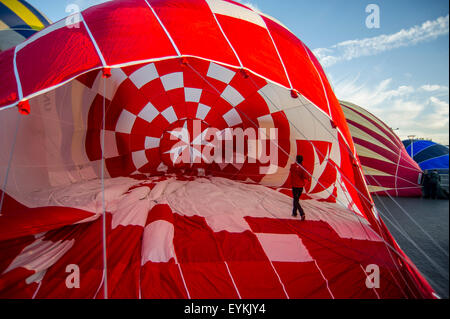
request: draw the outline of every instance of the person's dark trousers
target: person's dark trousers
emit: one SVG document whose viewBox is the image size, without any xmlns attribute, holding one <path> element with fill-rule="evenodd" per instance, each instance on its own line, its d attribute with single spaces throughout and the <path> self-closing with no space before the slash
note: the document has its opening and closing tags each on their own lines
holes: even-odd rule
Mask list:
<svg viewBox="0 0 450 319">
<path fill-rule="evenodd" d="M 299 211 L 301 217 L 302 216 L 304 215 L 304 212 L 299 202 L 300 197 L 303 191 L 303 188 L 292 187 L 293 201 L 293 210 L 292 215 L 295 216 L 297 215 L 297 211 Z"/>
<path fill-rule="evenodd" d="M 436 183 L 432 183 L 430 186 L 430 194 L 432 199 L 436 199 L 437 198 L 438 188 L 438 184 Z"/>
<path fill-rule="evenodd" d="M 430 183 L 426 183 L 425 185 L 424 183 L 423 190 L 423 197 L 426 199 L 430 198 L 431 192 L 431 187 Z"/>
</svg>

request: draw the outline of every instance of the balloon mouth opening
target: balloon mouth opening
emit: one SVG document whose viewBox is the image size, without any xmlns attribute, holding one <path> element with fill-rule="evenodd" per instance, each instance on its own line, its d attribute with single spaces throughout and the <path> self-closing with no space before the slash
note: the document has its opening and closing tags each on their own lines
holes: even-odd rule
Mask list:
<svg viewBox="0 0 450 319">
<path fill-rule="evenodd" d="M 103 171 L 105 178 L 126 177 L 137 177 L 141 179 L 157 176 L 220 177 L 238 181 L 247 181 L 270 186 L 289 185 L 289 167 L 300 149 L 305 155 L 314 153 L 315 146 L 308 140 L 308 134 L 301 125 L 293 129 L 289 120 L 296 116 L 310 122 L 320 116 L 325 126 L 326 118 L 313 103 L 296 91 L 273 82 L 252 71 L 237 67 L 225 66 L 215 62 L 194 57 L 184 57 L 181 61 L 179 57 L 113 68 L 107 67 L 87 72 L 51 91 L 18 104 L 20 114 L 30 114 L 30 102 L 33 107 L 33 117 L 27 118 L 27 124 L 19 131 L 19 135 L 28 134 L 32 148 L 20 142 L 18 147 L 27 151 L 26 165 L 36 179 L 22 186 L 32 191 L 47 185 L 52 186 L 99 178 Z M 312 173 L 314 169 L 314 155 L 305 161 Z M 331 144 L 326 140 L 321 151 L 326 155 Z"/>
</svg>

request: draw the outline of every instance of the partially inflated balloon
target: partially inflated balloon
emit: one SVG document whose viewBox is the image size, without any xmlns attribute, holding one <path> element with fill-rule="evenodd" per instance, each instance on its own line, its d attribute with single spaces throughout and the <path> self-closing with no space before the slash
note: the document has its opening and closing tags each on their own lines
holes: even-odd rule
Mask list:
<svg viewBox="0 0 450 319">
<path fill-rule="evenodd" d="M 426 140 L 404 140 L 403 143 L 408 153 L 418 164 L 422 170 L 437 170 L 441 174 L 448 175 L 449 171 L 449 147 L 432 141 Z"/>
<path fill-rule="evenodd" d="M 396 244 L 378 216 L 366 186 L 343 113 L 320 65 L 310 50 L 286 28 L 272 18 L 232 1 L 179 0 L 127 1 L 110 2 L 85 10 L 78 24 L 73 19 L 60 21 L 18 46 L 15 52 L 7 51 L 0 55 L 1 80 L 6 84 L 0 87 L 2 149 L 12 152 L 1 152 L 1 181 L 7 180 L 0 224 L 0 295 L 6 297 L 47 298 L 54 297 L 104 298 L 106 284 L 108 297 L 125 298 L 383 298 L 432 297 L 432 289 Z M 291 217 L 290 167 L 299 153 L 304 159 L 302 165 L 312 178 L 306 186 L 303 204 L 307 217 L 305 222 Z M 381 284 L 371 280 L 374 267 L 378 269 Z M 102 231 L 102 216 L 106 219 L 106 231 Z"/>
<path fill-rule="evenodd" d="M 343 109 L 362 167 L 369 190 L 372 194 L 380 195 L 410 197 L 422 196 L 422 191 L 420 181 L 422 174 L 422 170 L 417 164 L 408 154 L 401 141 L 389 126 L 381 120 L 363 108 L 348 102 L 340 101 L 341 105 Z"/>
</svg>

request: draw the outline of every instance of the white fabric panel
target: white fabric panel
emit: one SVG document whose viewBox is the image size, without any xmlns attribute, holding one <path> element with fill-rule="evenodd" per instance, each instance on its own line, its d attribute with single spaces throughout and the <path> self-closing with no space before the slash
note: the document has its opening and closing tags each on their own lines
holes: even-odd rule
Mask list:
<svg viewBox="0 0 450 319">
<path fill-rule="evenodd" d="M 159 147 L 160 143 L 160 139 L 158 138 L 152 137 L 148 137 L 148 135 L 145 139 L 145 147 L 146 149 L 150 149 Z"/>
<path fill-rule="evenodd" d="M 28 285 L 32 283 L 40 283 L 44 277 L 47 271 L 48 270 L 44 270 L 37 272 L 25 279 L 25 281 Z"/>
<path fill-rule="evenodd" d="M 212 62 L 211 62 L 208 69 L 207 76 L 215 79 L 224 83 L 229 84 L 230 82 L 233 78 L 236 73 L 233 71 L 229 69 L 219 65 Z"/>
<path fill-rule="evenodd" d="M 11 270 L 16 268 L 21 267 L 38 272 L 47 269 L 57 262 L 73 245 L 75 241 L 75 239 L 63 241 L 46 241 L 40 238 L 24 248 L 21 253 L 17 256 L 3 273 L 6 273 Z"/>
<path fill-rule="evenodd" d="M 171 73 L 163 76 L 160 78 L 164 87 L 165 90 L 168 91 L 173 89 L 180 88 L 184 86 L 183 77 L 183 73 L 181 72 L 174 72 L 176 73 Z"/>
<path fill-rule="evenodd" d="M 337 130 L 331 127 L 330 118 L 315 105 L 301 95 L 297 98 L 292 98 L 289 90 L 272 84 L 267 84 L 257 92 L 264 98 L 271 113 L 280 111 L 284 111 L 290 123 L 291 129 L 291 135 L 293 139 L 313 141 L 327 141 L 331 143 L 332 147 L 329 156 L 338 166 L 341 162 L 340 151 L 340 147 L 338 141 Z M 321 176 L 313 173 L 315 180 Z"/>
<path fill-rule="evenodd" d="M 153 222 L 146 226 L 144 230 L 142 243 L 143 243 L 141 255 L 142 255 L 141 264 L 144 265 L 147 261 L 156 262 L 167 262 L 171 259 L 175 257 L 173 244 L 174 232 L 174 228 L 173 224 L 163 220 L 158 220 Z"/>
<path fill-rule="evenodd" d="M 238 5 L 232 4 L 234 3 L 218 0 L 206 0 L 211 9 L 214 13 L 224 15 L 235 18 L 247 21 L 254 24 L 259 25 L 260 27 L 267 28 L 262 18 L 256 13 L 248 9 Z"/>
<path fill-rule="evenodd" d="M 145 150 L 140 150 L 142 151 L 137 151 L 132 153 L 132 157 L 133 161 L 134 164 L 137 169 L 141 168 L 143 166 L 148 163 L 147 156 L 146 158 Z"/>
<path fill-rule="evenodd" d="M 290 92 L 286 89 L 277 85 L 269 83 L 257 91 L 263 98 L 266 102 L 268 106 L 271 114 L 282 110 L 297 107 L 303 105 L 306 101 L 302 100 L 301 96 L 295 99 L 291 97 Z"/>
<path fill-rule="evenodd" d="M 152 63 L 151 63 L 137 70 L 129 76 L 130 79 L 135 85 L 139 89 L 146 84 L 159 77 L 158 73 L 154 64 Z"/>
<path fill-rule="evenodd" d="M 313 259 L 299 237 L 294 234 L 277 234 L 255 233 L 258 239 L 269 260 L 273 261 L 284 262 L 308 262 L 313 261 Z"/>
<path fill-rule="evenodd" d="M 231 86 L 227 86 L 223 92 L 222 91 L 221 97 L 224 99 L 234 107 L 244 101 L 244 99 L 242 95 L 235 89 Z"/>
<path fill-rule="evenodd" d="M 161 112 L 161 113 L 168 122 L 171 123 L 175 122 L 178 119 L 176 114 L 173 108 L 174 107 L 170 107 Z"/>
<path fill-rule="evenodd" d="M 124 194 L 117 198 L 118 201 L 111 213 L 112 213 L 112 229 L 114 229 L 120 225 L 123 226 L 129 226 L 131 225 L 144 227 L 147 218 L 148 212 L 154 204 L 154 203 L 148 200 L 148 196 L 150 192 L 150 188 L 145 186 L 133 189 L 129 192 Z"/>
<path fill-rule="evenodd" d="M 192 88 L 185 88 L 185 98 L 186 102 L 199 102 L 201 97 L 202 91 L 202 89 Z"/>
<path fill-rule="evenodd" d="M 223 115 L 224 120 L 226 121 L 230 128 L 231 127 L 232 127 L 243 122 L 240 116 L 237 111 L 234 108 L 232 109 Z"/>
<path fill-rule="evenodd" d="M 128 111 L 124 109 L 123 109 L 120 115 L 116 125 L 116 131 L 119 132 L 123 133 L 130 134 L 137 116 Z"/>
<path fill-rule="evenodd" d="M 150 123 L 158 116 L 159 112 L 149 101 L 143 109 L 142 109 L 138 115 L 138 117 L 139 117 L 145 120 Z"/>
<path fill-rule="evenodd" d="M 196 116 L 199 120 L 200 119 L 204 120 L 209 112 L 211 108 L 211 107 L 208 106 L 203 104 L 199 103 L 197 110 Z"/>
<path fill-rule="evenodd" d="M 241 233 L 247 230 L 251 231 L 251 229 L 247 222 L 241 216 L 237 216 L 233 214 L 218 214 L 210 216 L 205 218 L 207 223 L 211 228 L 214 232 L 227 231 L 233 233 Z"/>
</svg>

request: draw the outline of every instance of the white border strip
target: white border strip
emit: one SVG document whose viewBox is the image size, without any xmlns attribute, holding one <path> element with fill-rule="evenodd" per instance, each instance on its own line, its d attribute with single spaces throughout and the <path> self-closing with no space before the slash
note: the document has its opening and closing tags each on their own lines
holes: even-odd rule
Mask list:
<svg viewBox="0 0 450 319">
<path fill-rule="evenodd" d="M 323 274 L 321 269 L 318 265 L 316 260 L 314 258 L 314 262 L 322 277 L 326 283 L 327 288 L 332 298 L 332 299 L 336 299 L 335 298 L 329 286 L 328 280 L 326 278 Z"/>
<path fill-rule="evenodd" d="M 170 34 L 158 16 L 155 11 L 152 7 L 148 2 L 149 1 L 145 0 L 146 3 L 156 18 L 160 25 L 163 29 L 170 41 L 178 56 L 181 57 L 181 54 L 178 48 Z"/>
<path fill-rule="evenodd" d="M 18 71 L 16 58 L 18 50 L 18 47 L 16 46 L 14 51 L 13 62 L 14 73 L 16 80 L 17 89 L 18 93 L 18 99 L 17 103 L 14 103 L 13 106 L 14 106 L 23 99 L 23 94 L 22 87 L 19 74 Z M 4 108 L 0 108 L 0 112 L 2 109 Z"/>
<path fill-rule="evenodd" d="M 84 25 L 92 43 L 97 53 L 99 58 L 100 58 L 101 62 L 104 67 L 107 66 L 106 62 L 102 53 L 99 47 L 90 30 L 90 29 L 85 21 L 84 17 L 83 16 L 81 11 L 80 13 L 81 21 L 83 22 L 83 26 Z"/>
<path fill-rule="evenodd" d="M 235 56 L 239 63 L 240 67 L 240 68 L 244 68 L 242 63 L 236 51 L 229 40 L 217 18 L 215 14 L 209 4 L 207 0 L 206 2 L 207 4 L 216 22 L 216 23 L 225 39 L 232 50 Z"/>
<path fill-rule="evenodd" d="M 382 299 L 381 298 L 377 291 L 375 287 L 373 288 L 372 288 L 376 295 L 378 299 Z M 368 278 L 367 275 L 367 273 L 362 265 L 360 263 L 360 266 L 363 272 L 366 277 L 367 278 Z M 368 289 L 370 289 L 369 287 Z"/>
<path fill-rule="evenodd" d="M 263 21 L 268 34 L 276 51 L 279 59 L 283 68 L 285 75 L 288 81 L 289 85 L 292 91 L 293 87 L 292 84 L 283 60 L 276 44 L 272 36 L 270 31 L 267 26 L 267 25 L 264 20 L 259 13 L 253 10 L 251 11 L 253 11 L 260 16 Z"/>
<path fill-rule="evenodd" d="M 281 279 L 281 278 L 275 268 L 271 260 L 269 259 L 268 259 L 270 263 L 270 265 L 271 265 L 274 272 L 278 278 L 279 281 L 282 287 L 287 299 L 291 299 L 290 298 L 287 292 L 284 284 Z"/>
<path fill-rule="evenodd" d="M 308 51 L 308 50 L 303 43 L 302 41 L 301 43 L 303 48 L 306 53 L 307 54 L 311 64 L 313 65 L 316 72 L 321 82 L 323 90 L 327 103 L 328 111 L 331 119 L 331 112 L 330 105 L 327 92 L 326 91 L 325 84 L 324 86 L 323 80 L 311 57 Z"/>
<path fill-rule="evenodd" d="M 225 265 L 227 269 L 229 275 L 231 279 L 235 289 L 238 295 L 239 299 L 242 299 L 241 295 L 239 291 L 232 275 L 229 268 L 228 263 L 224 260 Z"/>
</svg>

